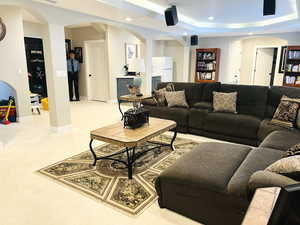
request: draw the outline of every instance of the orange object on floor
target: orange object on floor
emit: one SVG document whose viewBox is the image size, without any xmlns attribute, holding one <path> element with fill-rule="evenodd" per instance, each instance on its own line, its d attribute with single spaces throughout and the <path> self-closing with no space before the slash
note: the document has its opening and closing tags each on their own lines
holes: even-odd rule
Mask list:
<svg viewBox="0 0 300 225">
<path fill-rule="evenodd" d="M 49 111 L 47 110 L 49 110 L 48 99 L 49 98 L 43 98 L 41 101 L 42 106 L 43 110 Z"/>
</svg>

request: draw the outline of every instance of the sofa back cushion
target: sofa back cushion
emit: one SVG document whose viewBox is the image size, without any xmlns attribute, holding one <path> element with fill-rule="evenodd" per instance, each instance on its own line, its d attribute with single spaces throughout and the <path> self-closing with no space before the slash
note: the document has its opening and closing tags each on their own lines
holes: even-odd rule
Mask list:
<svg viewBox="0 0 300 225">
<path fill-rule="evenodd" d="M 174 84 L 175 90 L 176 91 L 180 91 L 185 90 L 185 94 L 187 102 L 189 105 L 190 106 L 196 103 L 201 101 L 203 91 L 203 87 L 206 85 L 202 83 L 193 83 L 175 82 L 171 82 Z M 169 82 L 162 82 L 164 83 L 159 83 L 157 87 L 159 89 L 164 88 Z"/>
<path fill-rule="evenodd" d="M 222 84 L 220 90 L 222 92 L 238 92 L 237 103 L 237 112 L 241 114 L 244 114 L 256 116 L 260 118 L 263 118 L 265 113 L 268 93 L 268 87 L 264 86 L 241 85 L 226 84 Z"/>
<path fill-rule="evenodd" d="M 202 101 L 207 102 L 213 102 L 213 92 L 218 92 L 220 91 L 221 83 L 219 82 L 215 82 L 213 83 L 205 83 L 203 88 Z"/>
<path fill-rule="evenodd" d="M 289 87 L 279 86 L 274 86 L 270 88 L 268 92 L 268 98 L 266 110 L 265 115 L 266 118 L 272 118 L 277 108 L 280 103 L 282 96 L 285 95 L 288 97 L 293 98 L 300 98 L 300 88 Z"/>
</svg>

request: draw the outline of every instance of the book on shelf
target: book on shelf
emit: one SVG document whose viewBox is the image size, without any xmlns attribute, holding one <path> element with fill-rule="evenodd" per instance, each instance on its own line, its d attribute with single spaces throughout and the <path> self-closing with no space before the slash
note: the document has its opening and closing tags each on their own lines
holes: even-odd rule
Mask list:
<svg viewBox="0 0 300 225">
<path fill-rule="evenodd" d="M 286 67 L 286 72 L 300 72 L 300 64 L 287 64 Z"/>
<path fill-rule="evenodd" d="M 300 59 L 300 50 L 290 50 L 288 53 L 288 59 Z"/>
<path fill-rule="evenodd" d="M 197 72 L 197 80 L 215 80 L 215 72 Z"/>
<path fill-rule="evenodd" d="M 295 84 L 300 85 L 300 76 L 298 76 L 296 81 Z"/>
<path fill-rule="evenodd" d="M 296 80 L 296 77 L 294 76 L 285 76 L 285 83 L 288 84 L 295 84 Z"/>
<path fill-rule="evenodd" d="M 217 55 L 213 52 L 198 52 L 197 55 L 197 60 L 215 60 L 216 56 Z"/>
</svg>

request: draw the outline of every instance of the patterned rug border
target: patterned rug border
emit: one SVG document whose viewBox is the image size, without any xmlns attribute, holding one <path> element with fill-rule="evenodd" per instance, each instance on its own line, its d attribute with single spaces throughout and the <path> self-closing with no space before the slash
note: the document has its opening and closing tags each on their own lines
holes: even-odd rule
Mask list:
<svg viewBox="0 0 300 225">
<path fill-rule="evenodd" d="M 77 172 L 73 175 L 64 175 L 57 177 L 48 173 L 43 170 L 45 170 L 63 162 L 70 161 L 68 162 L 80 163 L 80 162 L 84 163 L 94 162 L 91 160 L 72 160 L 72 159 L 86 152 L 90 152 L 87 150 L 71 156 L 67 157 L 67 158 L 51 164 L 40 169 L 34 172 L 60 185 L 69 190 L 78 192 L 84 196 L 101 203 L 103 203 L 107 206 L 120 212 L 128 216 L 132 217 L 136 217 L 138 216 L 150 207 L 157 201 L 158 197 L 156 193 L 155 188 L 145 181 L 141 175 L 149 171 L 159 174 L 161 171 L 153 167 L 161 163 L 172 154 L 172 152 L 166 155 L 159 160 L 146 170 L 133 176 L 134 180 L 135 180 L 143 184 L 144 188 L 153 193 L 148 200 L 143 203 L 133 212 L 125 209 L 114 203 L 109 201 L 109 196 L 111 195 L 111 191 L 117 183 L 117 179 L 127 178 L 127 176 L 123 176 L 111 177 L 107 175 L 101 174 L 94 168 L 90 170 L 86 170 Z M 100 196 L 93 192 L 63 179 L 65 177 L 69 177 L 79 175 L 88 172 L 94 172 L 102 176 L 106 176 L 113 179 L 109 183 L 107 188 L 104 192 L 102 199 Z M 176 139 L 180 140 L 185 141 L 189 143 L 193 143 L 200 144 L 201 142 L 188 138 L 179 137 Z M 96 147 L 96 153 L 98 149 L 111 145 L 108 143 L 103 143 Z M 167 138 L 171 138 L 171 135 L 162 134 L 164 135 L 161 135 Z M 177 145 L 182 145 L 181 143 Z M 176 143 L 175 148 L 176 150 Z"/>
</svg>

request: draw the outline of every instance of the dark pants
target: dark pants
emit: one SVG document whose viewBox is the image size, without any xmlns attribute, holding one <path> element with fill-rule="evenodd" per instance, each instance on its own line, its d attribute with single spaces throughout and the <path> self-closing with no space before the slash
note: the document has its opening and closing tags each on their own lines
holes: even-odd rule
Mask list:
<svg viewBox="0 0 300 225">
<path fill-rule="evenodd" d="M 79 100 L 79 95 L 78 78 L 78 72 L 72 73 L 73 72 L 69 72 L 68 75 L 69 92 L 70 101 L 71 100 L 72 100 L 74 95 L 73 90 L 73 85 L 74 83 L 75 94 L 76 100 Z"/>
</svg>

